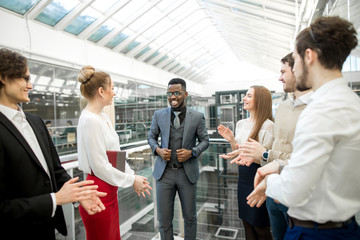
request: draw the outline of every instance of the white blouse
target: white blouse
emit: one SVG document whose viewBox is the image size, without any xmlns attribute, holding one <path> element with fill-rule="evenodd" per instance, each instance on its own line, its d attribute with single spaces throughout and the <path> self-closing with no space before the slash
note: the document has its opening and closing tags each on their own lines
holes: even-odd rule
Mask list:
<svg viewBox="0 0 360 240">
<path fill-rule="evenodd" d="M 238 144 L 244 143 L 244 142 L 248 141 L 249 136 L 254 126 L 254 122 L 247 118 L 248 119 L 243 119 L 237 122 L 235 132 L 235 139 Z M 274 128 L 274 122 L 268 119 L 263 123 L 263 124 L 259 132 L 259 137 L 258 142 L 267 149 L 271 149 L 274 138 L 273 134 Z"/>
<path fill-rule="evenodd" d="M 78 153 L 79 169 L 88 174 L 93 171 L 94 175 L 104 181 L 111 185 L 125 188 L 133 185 L 135 177 L 134 172 L 126 162 L 125 166 L 125 173 L 122 172 L 113 167 L 107 158 L 106 151 L 119 151 L 120 149 L 119 137 L 113 127 L 109 118 L 106 114 L 102 113 L 101 116 L 84 109 L 80 116 L 77 131 L 77 145 Z"/>
</svg>

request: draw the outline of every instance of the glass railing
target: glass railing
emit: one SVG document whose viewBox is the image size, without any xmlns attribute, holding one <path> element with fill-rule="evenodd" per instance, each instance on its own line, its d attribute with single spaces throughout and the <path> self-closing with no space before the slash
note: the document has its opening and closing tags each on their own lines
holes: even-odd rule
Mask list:
<svg viewBox="0 0 360 240">
<path fill-rule="evenodd" d="M 230 145 L 223 139 L 211 139 L 209 147 L 199 158 L 200 174 L 200 178 L 197 184 L 197 205 L 198 227 L 197 239 L 245 239 L 244 231 L 242 223 L 238 216 L 237 189 L 237 165 L 231 164 L 226 160 L 219 157 L 219 155 L 230 151 Z M 118 194 L 121 238 L 128 240 L 148 239 L 159 240 L 156 208 L 156 181 L 151 177 L 155 159 L 146 143 L 145 145 L 127 149 L 128 155 L 128 163 L 136 174 L 147 177 L 149 180 L 153 189 L 150 196 L 140 197 L 134 192 L 133 188 L 119 189 Z M 85 231 L 78 209 L 74 209 L 72 204 L 69 204 L 64 207 L 69 235 L 65 238 L 58 234 L 56 239 L 67 239 L 86 240 Z M 183 236 L 184 229 L 180 202 L 177 195 L 176 197 L 174 211 L 174 218 L 173 222 L 174 234 L 179 237 Z M 64 166 L 73 176 L 78 176 L 84 180 L 84 175 L 81 171 L 77 169 L 77 153 L 60 157 Z M 360 214 L 357 214 L 357 219 L 360 220 Z"/>
<path fill-rule="evenodd" d="M 241 222 L 237 215 L 237 204 L 236 197 L 237 187 L 236 172 L 237 166 L 228 167 L 226 163 L 219 157 L 219 154 L 229 151 L 230 145 L 221 139 L 219 140 L 212 139 L 209 148 L 199 157 L 200 173 L 200 177 L 197 186 L 198 239 L 215 239 L 215 234 L 222 234 L 229 229 L 232 235 L 235 231 L 238 239 L 244 238 L 244 235 Z M 118 195 L 120 218 L 120 230 L 122 239 L 159 239 L 158 232 L 158 224 L 156 218 L 155 181 L 152 177 L 153 164 L 155 160 L 147 144 L 139 147 L 128 149 L 128 162 L 132 169 L 139 175 L 147 177 L 150 181 L 153 189 L 150 196 L 143 197 L 139 198 L 132 188 L 123 189 L 119 188 Z M 58 234 L 57 239 L 85 239 L 85 230 L 78 209 L 73 209 L 73 206 L 70 204 L 64 207 L 68 224 L 69 236 L 65 238 Z M 84 180 L 84 175 L 77 167 L 77 157 L 75 153 L 74 155 L 60 156 L 64 166 L 73 176 L 78 176 Z M 178 197 L 176 197 L 173 226 L 174 232 L 177 236 L 182 236 L 183 232 L 183 223 L 180 204 Z M 236 178 L 223 178 L 225 173 Z"/>
</svg>

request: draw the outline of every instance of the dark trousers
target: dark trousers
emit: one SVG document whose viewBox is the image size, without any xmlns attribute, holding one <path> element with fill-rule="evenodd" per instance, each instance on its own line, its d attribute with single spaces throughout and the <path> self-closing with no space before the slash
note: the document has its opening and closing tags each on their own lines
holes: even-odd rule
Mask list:
<svg viewBox="0 0 360 240">
<path fill-rule="evenodd" d="M 287 240 L 360 240 L 360 228 L 354 219 L 351 223 L 341 228 L 325 229 L 309 228 L 294 226 L 292 228 L 288 228 L 287 232 L 284 239 Z"/>
<path fill-rule="evenodd" d="M 187 177 L 184 168 L 176 169 L 166 168 L 162 178 L 156 182 L 157 205 L 157 209 L 159 224 L 159 229 L 161 240 L 170 240 L 174 239 L 173 230 L 174 203 L 176 192 L 178 192 L 181 204 L 184 223 L 185 240 L 195 240 L 197 232 L 197 224 L 196 201 L 196 193 L 197 185 L 190 182 Z"/>
<path fill-rule="evenodd" d="M 268 197 L 267 197 L 266 201 L 266 205 L 268 212 L 272 231 L 272 235 L 274 240 L 283 240 L 286 233 L 288 227 L 287 220 L 287 212 L 288 208 L 280 203 L 276 203 L 272 198 Z"/>
</svg>

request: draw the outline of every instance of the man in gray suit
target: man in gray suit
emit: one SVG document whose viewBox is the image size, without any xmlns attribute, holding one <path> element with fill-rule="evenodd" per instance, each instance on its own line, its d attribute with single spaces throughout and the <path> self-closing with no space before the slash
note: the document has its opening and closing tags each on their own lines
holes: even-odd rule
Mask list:
<svg viewBox="0 0 360 240">
<path fill-rule="evenodd" d="M 199 178 L 198 156 L 209 147 L 209 138 L 205 124 L 205 119 L 203 114 L 187 108 L 185 101 L 188 95 L 186 91 L 186 83 L 183 79 L 175 78 L 168 83 L 167 97 L 171 107 L 159 110 L 154 112 L 151 128 L 148 137 L 148 142 L 156 158 L 153 175 L 156 180 L 157 207 L 158 211 L 159 228 L 161 239 L 166 240 L 174 239 L 173 234 L 173 224 L 174 201 L 177 190 L 180 198 L 184 221 L 185 231 L 185 239 L 190 240 L 196 239 L 197 228 L 196 199 L 197 182 Z M 161 133 L 161 146 L 157 141 Z M 196 146 L 196 140 L 198 140 L 198 144 Z"/>
</svg>

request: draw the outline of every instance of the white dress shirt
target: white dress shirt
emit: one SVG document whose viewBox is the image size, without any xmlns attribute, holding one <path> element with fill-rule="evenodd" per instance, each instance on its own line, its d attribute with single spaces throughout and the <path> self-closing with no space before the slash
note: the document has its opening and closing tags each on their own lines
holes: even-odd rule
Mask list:
<svg viewBox="0 0 360 240">
<path fill-rule="evenodd" d="M 110 120 L 106 114 L 102 113 L 101 116 L 84 109 L 81 114 L 78 124 L 77 132 L 78 140 L 77 138 L 78 153 L 79 169 L 88 174 L 93 171 L 94 175 L 104 181 L 111 185 L 125 188 L 133 185 L 135 178 L 134 172 L 126 162 L 125 167 L 125 173 L 122 172 L 113 167 L 107 158 L 106 151 L 120 151 L 119 137 L 112 125 Z"/>
<path fill-rule="evenodd" d="M 11 121 L 21 134 L 29 145 L 37 158 L 46 172 L 49 177 L 49 171 L 49 170 L 45 159 L 34 132 L 32 128 L 26 119 L 26 117 L 22 109 L 18 106 L 18 110 L 16 110 L 0 104 L 0 112 L 1 112 Z M 56 206 L 56 198 L 54 193 L 50 193 L 52 199 L 53 205 L 52 218 L 55 214 Z M 50 182 L 51 180 L 50 176 L 49 178 Z"/>
<path fill-rule="evenodd" d="M 289 207 L 288 214 L 293 217 L 303 220 L 310 220 L 322 223 L 329 221 L 344 221 L 355 215 L 360 209 L 360 176 L 359 172 L 360 166 L 360 98 L 348 87 L 345 79 L 341 78 L 332 80 L 319 88 L 311 97 L 309 104 L 301 114 L 297 124 L 293 144 L 294 149 L 290 159 L 280 175 L 274 173 L 268 177 L 266 194 Z"/>
<path fill-rule="evenodd" d="M 300 106 L 308 104 L 308 103 L 310 100 L 313 93 L 313 91 L 310 91 L 306 93 L 299 97 L 294 99 L 294 94 L 290 94 L 289 98 L 295 108 Z"/>
</svg>

